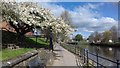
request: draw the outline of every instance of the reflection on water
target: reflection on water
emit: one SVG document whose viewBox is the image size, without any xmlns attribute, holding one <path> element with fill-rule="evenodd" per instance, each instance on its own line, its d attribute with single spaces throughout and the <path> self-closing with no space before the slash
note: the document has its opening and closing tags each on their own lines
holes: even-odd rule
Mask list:
<svg viewBox="0 0 120 68">
<path fill-rule="evenodd" d="M 119 60 L 120 60 L 120 48 L 104 47 L 96 46 L 94 46 L 89 45 L 85 48 L 88 49 L 90 52 L 95 53 L 97 52 L 98 54 L 99 55 L 106 58 L 114 61 Z M 115 64 L 114 64 L 108 61 L 104 60 L 100 58 L 99 59 L 100 63 L 105 65 L 110 66 L 117 65 Z M 88 56 L 94 59 L 96 59 L 96 57 L 94 57 L 91 55 Z M 98 50 L 97 51 L 97 49 L 98 49 Z"/>
</svg>

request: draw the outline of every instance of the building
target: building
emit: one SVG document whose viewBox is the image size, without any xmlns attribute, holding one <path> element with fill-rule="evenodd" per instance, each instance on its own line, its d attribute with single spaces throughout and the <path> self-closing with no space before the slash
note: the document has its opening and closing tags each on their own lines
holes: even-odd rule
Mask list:
<svg viewBox="0 0 120 68">
<path fill-rule="evenodd" d="M 9 23 L 3 22 L 1 23 L 0 24 L 0 30 L 8 31 L 16 33 L 15 29 L 12 27 L 11 27 Z"/>
<path fill-rule="evenodd" d="M 10 25 L 10 24 L 6 22 L 2 22 L 1 24 L 0 22 L 0 30 L 2 30 L 12 32 L 16 33 L 15 29 L 11 26 Z M 24 35 L 33 35 L 33 32 L 29 32 Z"/>
</svg>

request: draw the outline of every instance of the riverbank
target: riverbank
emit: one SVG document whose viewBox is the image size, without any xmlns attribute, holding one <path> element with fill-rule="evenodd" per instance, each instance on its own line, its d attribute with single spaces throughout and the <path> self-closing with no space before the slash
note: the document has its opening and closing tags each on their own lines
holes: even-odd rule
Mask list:
<svg viewBox="0 0 120 68">
<path fill-rule="evenodd" d="M 79 42 L 81 43 L 77 43 L 79 44 L 77 45 L 63 44 L 62 46 L 69 51 L 77 55 L 78 55 L 84 59 L 84 55 L 85 55 L 89 58 L 91 59 L 90 62 L 90 64 L 92 59 L 93 61 L 93 66 L 97 61 L 96 62 L 97 58 L 95 58 L 99 56 L 99 60 L 98 58 L 99 65 L 100 64 L 104 66 L 115 66 L 118 64 L 114 64 L 119 62 L 115 60 L 120 60 L 119 54 L 120 56 L 119 52 L 119 48 L 106 47 L 102 47 L 98 46 L 99 47 L 95 46 L 92 46 L 84 42 L 85 43 Z M 89 54 L 85 54 L 88 53 L 89 52 Z M 96 56 L 97 54 L 98 56 Z"/>
</svg>

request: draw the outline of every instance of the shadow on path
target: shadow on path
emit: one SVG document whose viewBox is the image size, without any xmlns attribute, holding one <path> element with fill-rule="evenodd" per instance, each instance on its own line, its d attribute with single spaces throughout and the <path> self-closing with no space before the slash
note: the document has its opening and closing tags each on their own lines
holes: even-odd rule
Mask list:
<svg viewBox="0 0 120 68">
<path fill-rule="evenodd" d="M 70 52 L 62 47 L 58 44 L 56 44 L 56 46 L 53 52 L 54 54 L 54 61 L 52 66 L 77 66 L 76 62 L 76 58 L 75 55 Z"/>
</svg>

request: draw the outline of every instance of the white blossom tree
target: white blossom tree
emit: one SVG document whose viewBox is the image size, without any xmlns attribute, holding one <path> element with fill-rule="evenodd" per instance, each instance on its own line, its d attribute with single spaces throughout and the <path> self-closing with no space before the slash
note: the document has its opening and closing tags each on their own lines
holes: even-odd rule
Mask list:
<svg viewBox="0 0 120 68">
<path fill-rule="evenodd" d="M 1 8 L 0 8 L 2 11 L 3 22 L 4 21 L 5 21 L 9 22 L 11 26 L 15 29 L 18 35 L 18 39 L 23 37 L 20 36 L 24 36 L 24 34 L 28 32 L 33 30 L 33 28 L 40 27 L 41 29 L 42 30 L 47 29 L 48 32 L 49 32 L 51 26 L 52 32 L 52 33 L 54 36 L 54 38 L 58 38 L 57 37 L 60 33 L 65 35 L 66 36 L 67 36 L 73 32 L 74 30 L 60 18 L 55 18 L 50 12 L 50 10 L 43 8 L 42 9 L 39 5 L 38 7 L 35 3 L 17 3 L 13 2 L 15 3 L 2 3 Z M 49 33 L 45 33 L 48 34 L 49 34 Z"/>
<path fill-rule="evenodd" d="M 31 3 L 2 3 L 1 7 L 2 13 L 3 21 L 5 21 L 9 22 L 11 26 L 15 29 L 18 35 L 18 38 L 22 38 L 20 37 L 22 36 L 26 33 L 30 31 L 35 27 L 41 27 L 40 23 L 46 23 L 52 21 L 52 17 L 53 18 L 51 14 L 50 15 L 49 10 L 42 8 L 39 7 Z"/>
</svg>

